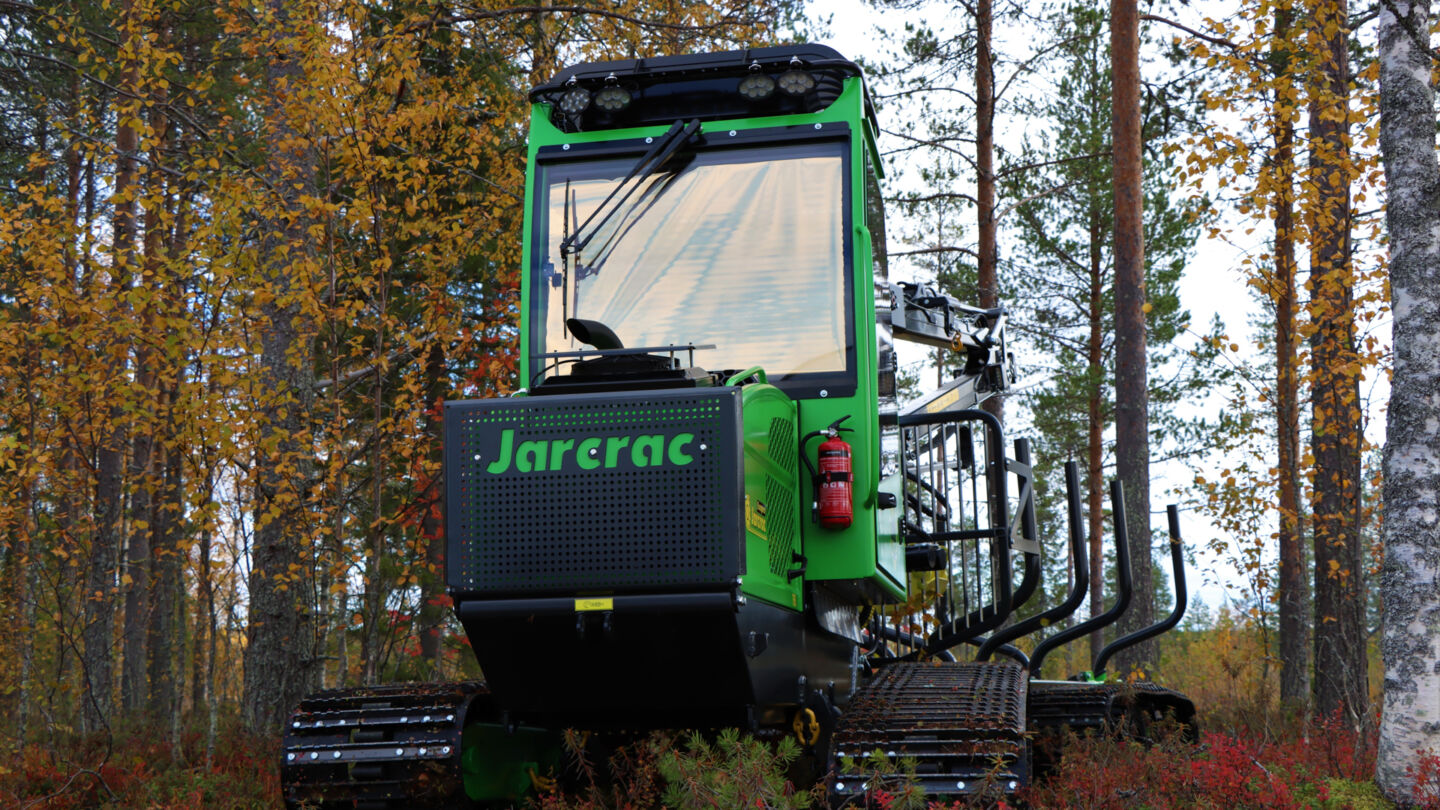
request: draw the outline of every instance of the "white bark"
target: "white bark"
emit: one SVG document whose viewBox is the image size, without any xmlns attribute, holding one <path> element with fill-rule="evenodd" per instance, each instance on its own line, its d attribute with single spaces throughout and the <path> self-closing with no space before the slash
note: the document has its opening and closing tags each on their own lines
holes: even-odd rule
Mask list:
<svg viewBox="0 0 1440 810">
<path fill-rule="evenodd" d="M 1381 649 L 1384 665 L 1384 696 L 1376 779 L 1388 797 L 1405 806 L 1415 801 L 1408 771 L 1426 751 L 1440 755 L 1440 168 L 1436 152 L 1435 59 L 1416 40 L 1429 37 L 1429 0 L 1382 0 L 1379 27 L 1381 142 L 1388 192 L 1387 220 L 1391 252 L 1392 311 L 1394 318 L 1394 371 L 1384 459 L 1385 560 L 1381 581 L 1384 610 Z"/>
</svg>

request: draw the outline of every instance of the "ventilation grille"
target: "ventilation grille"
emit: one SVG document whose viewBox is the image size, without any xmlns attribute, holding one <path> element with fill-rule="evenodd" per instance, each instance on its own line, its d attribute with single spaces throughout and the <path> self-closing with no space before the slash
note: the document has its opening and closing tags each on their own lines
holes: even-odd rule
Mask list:
<svg viewBox="0 0 1440 810">
<path fill-rule="evenodd" d="M 792 552 L 795 547 L 795 495 L 793 490 L 772 476 L 767 476 L 765 504 L 767 508 L 767 532 L 770 545 L 770 555 L 769 559 L 771 572 L 779 576 L 785 575 L 792 562 Z"/>
<path fill-rule="evenodd" d="M 793 477 L 796 471 L 797 449 L 793 423 L 789 418 L 777 417 L 771 421 L 769 437 L 769 447 L 772 460 Z"/>
<path fill-rule="evenodd" d="M 731 583 L 740 572 L 740 482 L 739 399 L 734 389 L 522 398 L 451 403 L 446 414 L 447 525 L 450 550 L 447 578 L 451 588 L 462 593 L 523 596 L 601 591 L 694 589 Z"/>
</svg>

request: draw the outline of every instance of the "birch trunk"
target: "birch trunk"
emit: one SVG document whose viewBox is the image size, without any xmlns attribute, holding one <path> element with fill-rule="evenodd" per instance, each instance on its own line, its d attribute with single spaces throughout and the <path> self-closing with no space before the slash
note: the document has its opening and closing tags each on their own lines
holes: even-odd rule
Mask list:
<svg viewBox="0 0 1440 810">
<path fill-rule="evenodd" d="M 1387 220 L 1391 252 L 1394 364 L 1384 460 L 1384 511 L 1385 557 L 1381 581 L 1384 610 L 1381 645 L 1384 670 L 1384 693 L 1376 778 L 1385 795 L 1402 804 L 1413 800 L 1407 767 L 1415 764 L 1421 752 L 1440 753 L 1440 571 L 1440 271 L 1440 170 L 1436 150 L 1435 52 L 1429 36 L 1431 21 L 1428 3 L 1394 0 L 1381 4 L 1379 27 L 1381 145 L 1388 191 Z"/>
</svg>

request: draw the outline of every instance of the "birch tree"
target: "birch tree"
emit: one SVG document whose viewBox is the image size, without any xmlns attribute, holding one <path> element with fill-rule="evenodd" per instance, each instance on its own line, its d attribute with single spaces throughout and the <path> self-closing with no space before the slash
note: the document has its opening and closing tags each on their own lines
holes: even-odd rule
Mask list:
<svg viewBox="0 0 1440 810">
<path fill-rule="evenodd" d="M 1394 366 L 1384 459 L 1384 510 L 1385 556 L 1381 582 L 1384 611 L 1381 647 L 1384 669 L 1384 694 L 1376 777 L 1384 793 L 1403 804 L 1414 798 L 1410 769 L 1425 752 L 1440 753 L 1440 271 L 1440 165 L 1437 161 L 1435 80 L 1437 52 L 1432 44 L 1430 3 L 1411 0 L 1383 0 L 1379 20 L 1381 146 L 1388 189 L 1387 223 L 1390 239 Z"/>
</svg>

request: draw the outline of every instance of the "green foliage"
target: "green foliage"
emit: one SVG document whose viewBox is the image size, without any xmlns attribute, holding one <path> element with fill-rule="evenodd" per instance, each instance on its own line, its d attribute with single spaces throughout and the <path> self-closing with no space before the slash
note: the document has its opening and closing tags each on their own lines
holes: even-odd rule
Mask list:
<svg viewBox="0 0 1440 810">
<path fill-rule="evenodd" d="M 696 731 L 687 734 L 682 745 L 667 732 L 660 732 L 611 752 L 604 773 L 591 762 L 583 734 L 567 733 L 565 742 L 572 759 L 571 771 L 582 785 L 569 794 L 552 792 L 539 799 L 542 810 L 598 810 L 662 806 L 676 810 L 708 808 L 766 808 L 776 810 L 796 810 L 813 806 L 816 796 L 790 783 L 788 773 L 801 754 L 798 745 L 788 736 L 771 745 L 731 727 L 711 737 Z"/>
<path fill-rule="evenodd" d="M 668 807 L 688 810 L 711 807 L 804 808 L 810 806 L 810 794 L 795 791 L 785 778 L 785 770 L 799 755 L 798 745 L 786 736 L 774 748 L 734 729 L 726 729 L 712 742 L 697 732 L 689 734 L 683 751 L 667 750 L 659 759 L 659 771 L 666 784 L 663 796 Z"/>
</svg>

